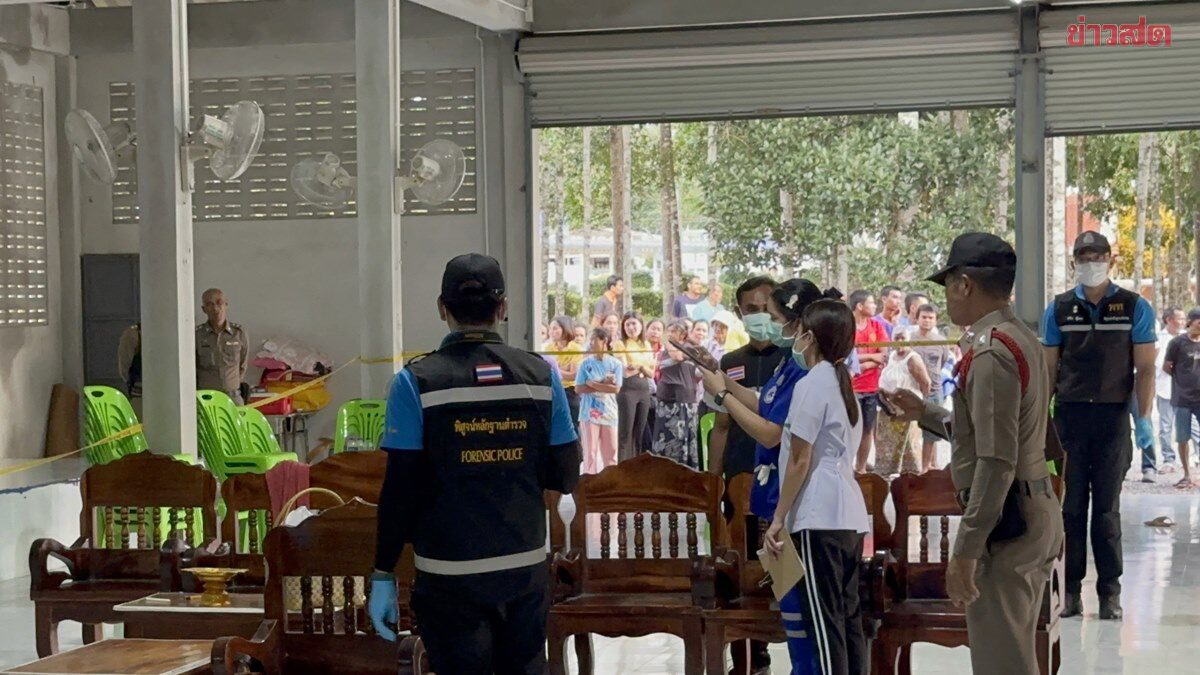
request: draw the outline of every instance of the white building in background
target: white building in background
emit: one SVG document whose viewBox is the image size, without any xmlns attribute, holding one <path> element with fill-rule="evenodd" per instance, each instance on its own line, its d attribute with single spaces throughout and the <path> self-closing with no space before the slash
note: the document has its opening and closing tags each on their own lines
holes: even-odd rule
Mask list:
<svg viewBox="0 0 1200 675">
<path fill-rule="evenodd" d="M 594 229 L 591 234 L 589 260 L 585 266 L 583 259 L 583 236 L 579 231 L 568 232 L 564 239 L 565 277 L 569 288 L 582 293 L 585 278 L 603 278 L 613 273 L 613 235 L 611 229 Z M 663 262 L 663 248 L 661 235 L 636 231 L 632 232 L 631 252 L 634 271 L 649 271 L 654 281 L 654 288 L 658 288 Z M 708 234 L 702 230 L 681 230 L 681 243 L 682 273 L 695 275 L 708 279 L 709 259 Z M 548 282 L 551 286 L 557 282 L 556 252 L 552 235 L 546 248 L 548 275 Z"/>
</svg>

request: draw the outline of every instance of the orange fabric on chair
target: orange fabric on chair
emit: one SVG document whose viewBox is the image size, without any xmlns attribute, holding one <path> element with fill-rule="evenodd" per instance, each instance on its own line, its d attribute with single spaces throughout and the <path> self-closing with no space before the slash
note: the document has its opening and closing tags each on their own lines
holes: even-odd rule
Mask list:
<svg viewBox="0 0 1200 675">
<path fill-rule="evenodd" d="M 278 464 L 265 473 L 265 478 L 271 504 L 271 514 L 281 516 L 279 523 L 286 514 L 279 514 L 279 510 L 295 495 L 310 486 L 309 473 L 310 467 L 306 464 L 294 461 L 286 461 Z M 298 500 L 295 506 L 310 506 L 309 498 L 306 494 Z"/>
</svg>

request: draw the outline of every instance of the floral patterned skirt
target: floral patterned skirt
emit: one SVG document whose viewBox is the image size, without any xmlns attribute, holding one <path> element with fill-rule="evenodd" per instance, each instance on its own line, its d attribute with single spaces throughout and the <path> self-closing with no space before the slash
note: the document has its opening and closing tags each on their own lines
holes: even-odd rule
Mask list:
<svg viewBox="0 0 1200 675">
<path fill-rule="evenodd" d="M 682 402 L 666 402 L 656 399 L 655 407 L 653 439 L 651 452 L 670 459 L 695 469 L 699 469 L 698 452 L 698 404 Z"/>
</svg>

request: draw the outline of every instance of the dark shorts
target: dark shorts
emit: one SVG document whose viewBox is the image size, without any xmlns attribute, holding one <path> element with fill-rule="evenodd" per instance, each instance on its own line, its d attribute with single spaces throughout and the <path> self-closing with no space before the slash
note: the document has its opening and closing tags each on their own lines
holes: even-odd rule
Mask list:
<svg viewBox="0 0 1200 675">
<path fill-rule="evenodd" d="M 874 429 L 879 407 L 879 399 L 876 393 L 867 394 L 857 393 L 855 395 L 861 407 L 864 434 Z"/>
<path fill-rule="evenodd" d="M 945 401 L 939 388 L 932 394 L 926 396 L 926 402 L 935 404 L 940 406 Z M 935 443 L 943 439 L 938 436 L 928 431 L 922 430 L 922 435 L 924 443 Z"/>
</svg>

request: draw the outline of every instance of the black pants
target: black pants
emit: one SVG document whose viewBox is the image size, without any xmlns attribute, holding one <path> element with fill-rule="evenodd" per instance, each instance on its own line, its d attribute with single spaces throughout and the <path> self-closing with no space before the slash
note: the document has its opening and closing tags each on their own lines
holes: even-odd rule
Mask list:
<svg viewBox="0 0 1200 675">
<path fill-rule="evenodd" d="M 803 530 L 791 535 L 807 571 L 798 586 L 801 600 L 801 612 L 815 648 L 815 657 L 820 675 L 867 675 L 869 663 L 859 598 L 859 572 L 864 540 L 863 535 L 849 530 Z"/>
<path fill-rule="evenodd" d="M 550 601 L 549 587 L 545 574 L 535 577 L 542 582 L 525 585 L 524 590 L 510 599 L 497 602 L 491 596 L 497 589 L 480 589 L 480 593 L 472 593 L 469 588 L 449 590 L 442 584 L 422 584 L 420 578 L 413 591 L 412 604 L 418 629 L 429 655 L 433 672 L 460 675 L 544 675 L 547 666 L 545 654 L 546 624 Z"/>
<path fill-rule="evenodd" d="M 643 449 L 642 440 L 646 432 L 647 421 L 653 405 L 649 378 L 639 376 L 625 379 L 617 396 L 618 412 L 618 461 L 624 461 L 640 454 Z"/>
<path fill-rule="evenodd" d="M 1097 575 L 1097 591 L 1100 596 L 1120 595 L 1120 579 L 1123 569 L 1121 540 L 1120 499 L 1123 478 L 1131 466 L 1132 456 L 1130 418 L 1126 404 L 1060 403 L 1057 407 L 1055 422 L 1067 456 L 1063 508 L 1066 543 L 1065 575 L 1066 593 L 1079 593 L 1086 572 L 1089 525 L 1089 502 L 1091 507 L 1090 532 Z"/>
</svg>

